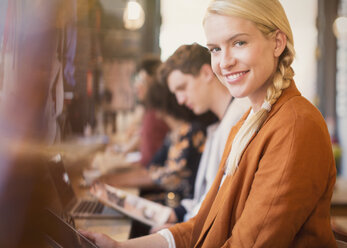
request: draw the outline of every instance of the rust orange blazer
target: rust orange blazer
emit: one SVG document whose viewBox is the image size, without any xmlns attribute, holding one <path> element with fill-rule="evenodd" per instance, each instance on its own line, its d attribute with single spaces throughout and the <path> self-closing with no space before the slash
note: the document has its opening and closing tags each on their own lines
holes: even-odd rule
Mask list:
<svg viewBox="0 0 347 248">
<path fill-rule="evenodd" d="M 293 81 L 290 87 L 284 91 L 272 108 L 267 119 L 260 130 L 250 141 L 241 158 L 238 168 L 233 176 L 227 176 L 222 186 L 219 188 L 224 171 L 224 165 L 231 148 L 232 140 L 244 121 L 248 113 L 232 128 L 227 143 L 217 176 L 196 217 L 185 223 L 178 224 L 170 228 L 175 240 L 176 247 L 235 247 L 239 248 L 252 247 L 282 248 L 287 247 L 336 247 L 330 224 L 330 203 L 336 176 L 336 171 L 329 134 L 324 120 L 319 111 L 309 102 L 301 96 Z"/>
</svg>

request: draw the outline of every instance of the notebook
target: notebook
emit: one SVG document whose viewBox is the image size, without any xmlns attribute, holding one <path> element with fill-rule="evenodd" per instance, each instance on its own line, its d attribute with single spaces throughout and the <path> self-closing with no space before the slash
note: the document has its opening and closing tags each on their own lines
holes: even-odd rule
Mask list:
<svg viewBox="0 0 347 248">
<path fill-rule="evenodd" d="M 44 213 L 44 226 L 43 231 L 44 229 L 45 238 L 49 247 L 56 248 L 96 248 L 98 247 L 80 233 L 71 225 L 69 224 L 56 214 L 50 210 L 46 209 Z"/>
<path fill-rule="evenodd" d="M 125 216 L 117 211 L 111 208 L 106 206 L 100 202 L 96 199 L 88 198 L 77 198 L 72 186 L 68 175 L 66 171 L 60 154 L 58 154 L 52 158 L 49 164 L 49 169 L 52 180 L 55 187 L 64 212 L 71 216 L 75 218 L 122 218 Z"/>
</svg>

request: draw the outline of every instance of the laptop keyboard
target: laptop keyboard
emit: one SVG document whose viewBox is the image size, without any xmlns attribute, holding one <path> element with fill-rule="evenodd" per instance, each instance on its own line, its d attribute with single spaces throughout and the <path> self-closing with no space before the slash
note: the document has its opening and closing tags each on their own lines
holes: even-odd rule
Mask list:
<svg viewBox="0 0 347 248">
<path fill-rule="evenodd" d="M 84 200 L 80 202 L 78 206 L 75 210 L 74 212 L 78 214 L 83 213 L 89 213 L 98 214 L 102 212 L 104 207 L 105 206 L 101 203 L 97 201 L 92 201 Z"/>
</svg>

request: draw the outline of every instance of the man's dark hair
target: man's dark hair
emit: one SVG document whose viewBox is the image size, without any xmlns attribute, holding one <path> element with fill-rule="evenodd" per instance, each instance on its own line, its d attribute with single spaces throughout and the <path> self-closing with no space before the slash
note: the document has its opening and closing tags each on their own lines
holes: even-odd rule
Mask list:
<svg viewBox="0 0 347 248">
<path fill-rule="evenodd" d="M 178 70 L 185 74 L 190 74 L 194 76 L 198 76 L 203 65 L 207 64 L 211 66 L 211 55 L 208 49 L 196 43 L 188 45 L 182 45 L 158 68 L 157 79 L 167 87 L 168 83 L 167 80 L 169 76 L 174 70 Z M 216 115 L 210 111 L 205 113 L 198 116 L 198 121 L 203 124 L 207 126 L 219 120 Z"/>
<path fill-rule="evenodd" d="M 160 77 L 160 81 L 167 83 L 167 79 L 173 70 L 178 70 L 185 74 L 190 74 L 194 76 L 200 75 L 199 74 L 202 66 L 206 64 L 211 65 L 211 57 L 210 53 L 208 49 L 196 43 L 188 45 L 182 45 L 160 66 L 158 76 Z"/>
</svg>

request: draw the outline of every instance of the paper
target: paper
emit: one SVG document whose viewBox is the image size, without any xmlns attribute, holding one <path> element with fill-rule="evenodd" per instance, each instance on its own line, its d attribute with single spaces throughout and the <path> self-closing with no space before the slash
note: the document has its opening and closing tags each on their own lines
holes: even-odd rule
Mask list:
<svg viewBox="0 0 347 248">
<path fill-rule="evenodd" d="M 92 195 L 98 198 L 103 203 L 132 218 L 137 220 L 150 226 L 160 226 L 166 223 L 171 213 L 171 208 L 165 206 L 152 201 L 150 201 L 109 185 L 100 183 L 94 186 L 91 190 Z"/>
</svg>

